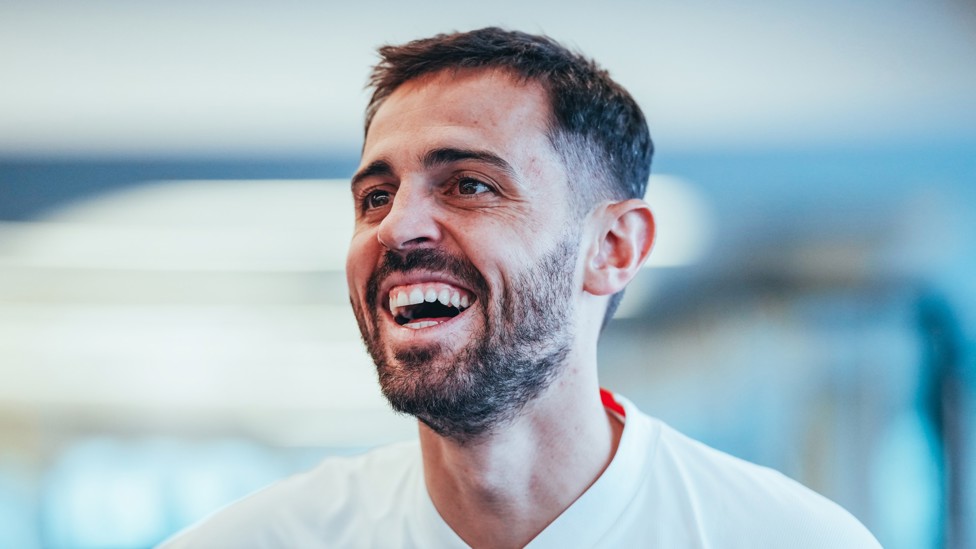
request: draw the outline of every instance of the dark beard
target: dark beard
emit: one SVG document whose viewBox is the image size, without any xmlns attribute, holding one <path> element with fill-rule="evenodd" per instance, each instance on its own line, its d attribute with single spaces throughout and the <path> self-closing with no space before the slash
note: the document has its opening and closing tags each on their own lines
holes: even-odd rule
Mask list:
<svg viewBox="0 0 976 549">
<path fill-rule="evenodd" d="M 415 416 L 440 435 L 464 443 L 486 435 L 512 419 L 549 386 L 568 356 L 572 337 L 571 315 L 565 313 L 565 307 L 571 302 L 576 254 L 576 241 L 568 240 L 558 245 L 534 267 L 518 274 L 512 285 L 504 288 L 496 305 L 484 278 L 471 263 L 436 249 L 417 249 L 403 255 L 387 252 L 379 269 L 371 276 L 366 289 L 366 303 L 374 328 L 379 326 L 378 285 L 389 274 L 420 269 L 448 273 L 476 293 L 484 327 L 483 333 L 472 334 L 469 343 L 452 356 L 441 345 L 418 346 L 400 350 L 387 357 L 377 331 L 369 333 L 362 311 L 353 305 L 365 344 L 376 365 L 382 390 L 394 410 Z"/>
</svg>

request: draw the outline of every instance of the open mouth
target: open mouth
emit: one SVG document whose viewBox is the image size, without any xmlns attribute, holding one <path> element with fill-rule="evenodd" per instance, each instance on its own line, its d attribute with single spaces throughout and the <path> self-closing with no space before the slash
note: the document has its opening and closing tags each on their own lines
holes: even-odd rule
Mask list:
<svg viewBox="0 0 976 549">
<path fill-rule="evenodd" d="M 395 287 L 390 290 L 389 299 L 389 309 L 396 323 L 407 328 L 416 329 L 426 328 L 448 321 L 462 313 L 475 301 L 475 296 L 466 290 L 441 283 L 430 283 Z"/>
</svg>

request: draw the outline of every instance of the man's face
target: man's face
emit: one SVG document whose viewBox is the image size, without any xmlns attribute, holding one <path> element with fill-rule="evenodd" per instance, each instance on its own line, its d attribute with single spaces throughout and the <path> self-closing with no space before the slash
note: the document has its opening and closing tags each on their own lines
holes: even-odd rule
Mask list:
<svg viewBox="0 0 976 549">
<path fill-rule="evenodd" d="M 520 84 L 504 73 L 492 71 L 443 72 L 402 85 L 381 105 L 372 122 L 352 188 L 356 211 L 356 226 L 346 266 L 351 300 L 365 343 L 377 366 L 382 389 L 395 409 L 415 415 L 442 435 L 464 440 L 484 433 L 514 415 L 545 388 L 566 359 L 572 345 L 575 289 L 580 287 L 579 250 L 580 220 L 571 212 L 567 173 L 545 134 L 549 106 L 544 91 L 535 84 Z"/>
</svg>

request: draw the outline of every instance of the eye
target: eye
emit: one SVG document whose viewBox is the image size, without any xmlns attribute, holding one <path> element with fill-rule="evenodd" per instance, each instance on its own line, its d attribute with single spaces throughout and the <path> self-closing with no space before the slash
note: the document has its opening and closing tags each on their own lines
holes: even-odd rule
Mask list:
<svg viewBox="0 0 976 549">
<path fill-rule="evenodd" d="M 363 206 L 365 210 L 368 210 L 381 208 L 389 204 L 392 198 L 390 191 L 380 190 L 375 190 L 368 193 L 363 200 Z"/>
<path fill-rule="evenodd" d="M 477 179 L 465 176 L 458 179 L 457 182 L 457 193 L 463 195 L 474 195 L 493 191 L 494 189 L 489 185 Z"/>
</svg>

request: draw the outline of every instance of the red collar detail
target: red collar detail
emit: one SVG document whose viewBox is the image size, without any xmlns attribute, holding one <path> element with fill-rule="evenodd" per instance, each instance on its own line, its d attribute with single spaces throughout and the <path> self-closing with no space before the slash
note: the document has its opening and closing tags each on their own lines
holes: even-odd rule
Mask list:
<svg viewBox="0 0 976 549">
<path fill-rule="evenodd" d="M 622 417 L 626 417 L 626 413 L 624 408 L 615 398 L 614 394 L 608 390 L 600 387 L 600 393 L 602 404 L 606 408 Z"/>
</svg>

